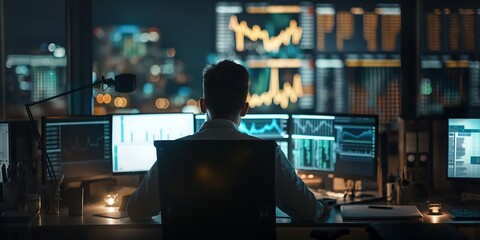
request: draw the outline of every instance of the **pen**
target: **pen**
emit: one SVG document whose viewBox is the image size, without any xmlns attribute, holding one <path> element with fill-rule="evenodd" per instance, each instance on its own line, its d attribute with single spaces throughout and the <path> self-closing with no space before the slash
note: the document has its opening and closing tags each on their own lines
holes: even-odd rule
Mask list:
<svg viewBox="0 0 480 240">
<path fill-rule="evenodd" d="M 393 206 L 381 205 L 371 205 L 369 206 L 368 207 L 368 208 L 379 209 L 387 209 L 385 210 L 393 209 Z"/>
<path fill-rule="evenodd" d="M 57 180 L 57 183 L 54 189 L 53 188 L 53 193 L 59 192 L 60 191 L 60 187 L 64 179 L 65 175 L 65 173 L 63 173 L 60 179 Z"/>
</svg>

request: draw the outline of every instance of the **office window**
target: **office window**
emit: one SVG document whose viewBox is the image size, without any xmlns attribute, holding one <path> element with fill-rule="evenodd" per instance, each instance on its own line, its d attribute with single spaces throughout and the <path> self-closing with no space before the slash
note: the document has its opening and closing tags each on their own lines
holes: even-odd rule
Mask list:
<svg viewBox="0 0 480 240">
<path fill-rule="evenodd" d="M 6 68 L 5 79 L 1 79 L 5 94 L 2 108 L 6 110 L 4 118 L 9 119 L 28 118 L 23 104 L 54 96 L 67 90 L 66 72 L 67 62 L 65 20 L 65 0 L 47 0 L 43 1 L 27 0 L 5 0 L 4 22 L 5 30 L 5 62 Z M 32 107 L 33 115 L 66 114 L 66 98 L 59 98 L 47 103 Z"/>
<path fill-rule="evenodd" d="M 213 7 L 210 2 L 184 0 L 174 1 L 161 1 L 145 0 L 140 2 L 128 1 L 101 0 L 92 2 L 93 20 L 93 80 L 103 77 L 112 78 L 116 75 L 122 73 L 132 73 L 136 75 L 137 83 L 137 89 L 134 93 L 121 94 L 109 89 L 105 91 L 99 87 L 93 90 L 94 114 L 116 113 L 159 112 L 172 112 L 187 111 L 195 108 L 196 102 L 201 95 L 201 72 L 206 63 L 206 57 L 213 47 L 214 40 Z"/>
</svg>

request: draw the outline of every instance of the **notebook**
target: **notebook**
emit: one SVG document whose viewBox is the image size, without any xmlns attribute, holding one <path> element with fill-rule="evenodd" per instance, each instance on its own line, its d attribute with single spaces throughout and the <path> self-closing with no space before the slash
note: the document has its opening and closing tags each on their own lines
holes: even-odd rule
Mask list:
<svg viewBox="0 0 480 240">
<path fill-rule="evenodd" d="M 417 206 L 413 205 L 391 205 L 353 204 L 351 205 L 344 205 L 340 206 L 341 215 L 344 220 L 371 220 L 375 219 L 390 220 L 418 219 L 423 217 Z"/>
</svg>

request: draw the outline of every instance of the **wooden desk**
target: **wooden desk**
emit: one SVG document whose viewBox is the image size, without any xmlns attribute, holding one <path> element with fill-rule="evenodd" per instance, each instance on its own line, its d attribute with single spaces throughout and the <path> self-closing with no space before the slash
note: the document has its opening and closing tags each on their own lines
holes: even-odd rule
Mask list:
<svg viewBox="0 0 480 240">
<path fill-rule="evenodd" d="M 11 231 L 22 231 L 17 234 L 13 234 L 11 239 L 97 239 L 101 240 L 112 239 L 120 240 L 125 239 L 160 239 L 161 233 L 161 223 L 160 216 L 154 216 L 151 221 L 139 223 L 131 221 L 129 218 L 113 219 L 93 216 L 93 214 L 111 211 L 116 211 L 117 207 L 106 207 L 101 203 L 96 204 L 89 204 L 84 206 L 84 215 L 81 217 L 68 217 L 68 209 L 62 207 L 59 215 L 49 215 L 41 214 L 34 220 L 30 226 L 12 226 Z M 330 215 L 323 223 L 291 223 L 290 218 L 277 218 L 277 235 L 279 240 L 284 239 L 309 239 L 308 235 L 311 230 L 322 227 L 347 227 L 351 229 L 351 238 L 346 235 L 343 239 L 369 239 L 364 227 L 373 221 L 344 221 L 338 208 L 332 208 Z M 426 223 L 450 223 L 466 231 L 461 231 L 472 239 L 477 239 L 480 234 L 480 221 L 452 221 L 447 213 L 437 216 L 428 215 L 426 204 L 418 203 L 418 206 L 423 215 L 422 221 Z M 377 202 L 374 204 L 382 204 L 382 202 Z M 4 230 L 9 226 L 3 226 Z"/>
</svg>

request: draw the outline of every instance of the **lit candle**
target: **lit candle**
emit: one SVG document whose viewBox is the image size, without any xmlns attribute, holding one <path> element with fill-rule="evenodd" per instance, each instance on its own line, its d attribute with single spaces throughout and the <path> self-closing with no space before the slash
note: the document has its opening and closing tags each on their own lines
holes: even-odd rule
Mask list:
<svg viewBox="0 0 480 240">
<path fill-rule="evenodd" d="M 114 206 L 118 204 L 118 194 L 107 194 L 105 198 L 104 199 L 106 205 L 109 206 Z"/>
<path fill-rule="evenodd" d="M 429 214 L 441 214 L 441 204 L 439 203 L 429 203 L 428 207 L 429 211 Z"/>
</svg>

